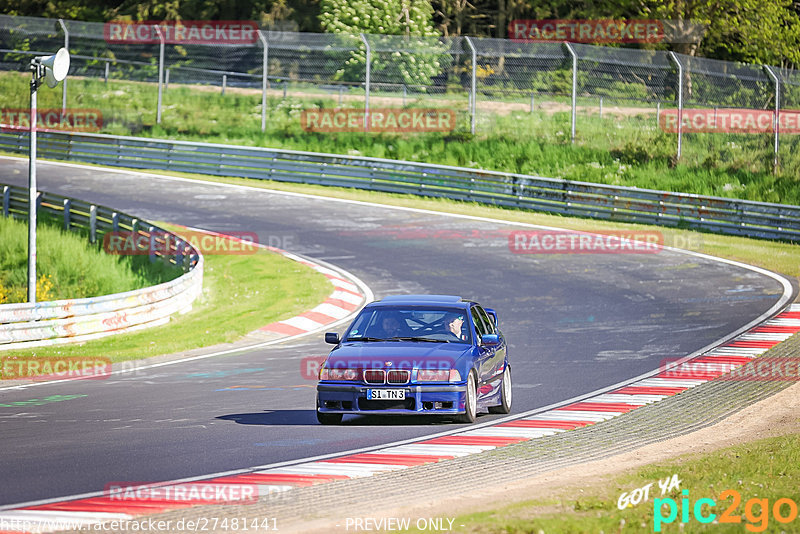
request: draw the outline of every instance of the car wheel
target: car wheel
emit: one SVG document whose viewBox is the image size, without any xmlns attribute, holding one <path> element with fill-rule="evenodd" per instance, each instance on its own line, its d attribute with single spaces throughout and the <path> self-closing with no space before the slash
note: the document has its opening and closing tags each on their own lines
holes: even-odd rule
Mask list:
<svg viewBox="0 0 800 534">
<path fill-rule="evenodd" d="M 471 423 L 475 422 L 477 413 L 477 395 L 475 375 L 473 372 L 470 372 L 468 377 L 466 390 L 465 403 L 465 413 L 457 416 L 456 421 L 463 423 Z"/>
<path fill-rule="evenodd" d="M 511 371 L 510 366 L 507 365 L 504 371 L 502 379 L 500 397 L 501 405 L 489 407 L 489 413 L 506 414 L 511 412 L 512 396 L 512 388 Z"/>
<path fill-rule="evenodd" d="M 341 423 L 343 418 L 343 414 L 337 413 L 326 413 L 317 411 L 317 418 L 319 423 L 323 425 L 332 425 Z"/>
</svg>

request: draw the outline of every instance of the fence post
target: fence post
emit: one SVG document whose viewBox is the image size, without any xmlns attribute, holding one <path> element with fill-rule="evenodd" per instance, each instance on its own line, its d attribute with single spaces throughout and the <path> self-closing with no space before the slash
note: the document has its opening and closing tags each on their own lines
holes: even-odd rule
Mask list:
<svg viewBox="0 0 800 534">
<path fill-rule="evenodd" d="M 477 110 L 476 102 L 477 98 L 476 87 L 477 59 L 477 53 L 473 43 L 470 37 L 466 35 L 465 39 L 471 51 L 472 59 L 471 85 L 470 92 L 471 97 L 470 101 L 471 129 L 471 133 L 475 135 L 476 127 L 476 108 Z"/>
<path fill-rule="evenodd" d="M 680 160 L 682 153 L 682 127 L 683 105 L 683 85 L 684 71 L 681 63 L 674 52 L 670 51 L 669 56 L 678 69 L 678 102 L 677 131 L 678 138 L 677 143 L 677 155 L 676 160 Z"/>
<path fill-rule="evenodd" d="M 2 203 L 3 214 L 6 218 L 9 216 L 10 202 L 10 192 L 11 190 L 9 186 L 3 186 L 3 196 Z"/>
<path fill-rule="evenodd" d="M 149 261 L 152 263 L 156 261 L 156 257 L 155 253 L 156 247 L 156 238 L 154 234 L 155 230 L 154 226 L 148 226 L 149 244 L 149 252 L 148 250 Z"/>
<path fill-rule="evenodd" d="M 165 39 L 160 27 L 154 24 L 154 28 L 158 36 L 160 44 L 159 54 L 158 75 L 158 87 L 157 110 L 156 122 L 160 124 L 161 123 L 162 109 L 162 95 L 163 87 L 164 65 L 164 55 Z"/>
<path fill-rule="evenodd" d="M 775 102 L 775 108 L 773 120 L 774 142 L 773 173 L 777 173 L 779 166 L 779 154 L 780 106 L 780 99 L 781 95 L 780 90 L 780 80 L 771 67 L 764 65 L 763 67 L 773 82 L 775 87 L 775 92 L 774 96 Z"/>
<path fill-rule="evenodd" d="M 533 113 L 535 109 L 535 93 L 531 93 L 530 100 L 530 113 Z"/>
<path fill-rule="evenodd" d="M 599 99 L 599 118 L 602 118 L 603 112 L 603 96 L 600 96 Z"/>
<path fill-rule="evenodd" d="M 576 118 L 577 96 L 577 55 L 569 42 L 564 42 L 565 46 L 572 58 L 572 80 L 571 113 L 571 140 L 574 145 L 576 134 Z"/>
<path fill-rule="evenodd" d="M 262 30 L 258 30 L 258 36 L 263 48 L 262 61 L 262 90 L 261 131 L 265 133 L 266 123 L 267 91 L 268 79 L 268 42 Z"/>
<path fill-rule="evenodd" d="M 165 69 L 164 90 L 168 90 L 169 85 L 170 81 L 170 69 L 166 68 L 168 69 Z"/>
<path fill-rule="evenodd" d="M 61 28 L 64 33 L 64 48 L 69 51 L 69 32 L 62 18 L 57 20 Z M 65 113 L 66 106 L 67 100 L 67 77 L 62 82 L 62 114 Z"/>
<path fill-rule="evenodd" d="M 370 95 L 371 67 L 371 47 L 364 33 L 360 33 L 360 36 L 366 48 L 366 58 L 365 81 L 365 104 L 364 127 L 365 131 L 368 131 L 369 119 Z"/>
<path fill-rule="evenodd" d="M 64 215 L 63 219 L 64 229 L 69 231 L 71 224 L 71 199 L 64 199 L 63 204 L 63 209 Z"/>
<path fill-rule="evenodd" d="M 90 243 L 94 244 L 96 241 L 97 217 L 97 207 L 94 205 L 90 205 L 90 219 L 89 224 L 90 228 Z"/>
<path fill-rule="evenodd" d="M 223 74 L 222 81 L 222 96 L 226 95 L 225 94 L 226 87 L 227 83 L 227 75 L 225 74 Z"/>
<path fill-rule="evenodd" d="M 109 69 L 110 69 L 109 65 L 109 61 L 105 61 L 104 74 L 104 81 L 107 85 L 108 82 L 109 76 Z"/>
</svg>

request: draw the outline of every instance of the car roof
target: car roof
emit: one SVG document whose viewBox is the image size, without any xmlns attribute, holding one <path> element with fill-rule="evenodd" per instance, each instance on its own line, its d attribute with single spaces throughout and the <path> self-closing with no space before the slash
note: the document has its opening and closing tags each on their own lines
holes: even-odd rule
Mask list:
<svg viewBox="0 0 800 534">
<path fill-rule="evenodd" d="M 450 295 L 418 295 L 393 295 L 385 297 L 379 301 L 371 303 L 371 305 L 393 305 L 434 305 L 438 304 L 453 307 L 461 308 L 469 306 L 472 302 L 463 300 L 460 296 Z"/>
</svg>

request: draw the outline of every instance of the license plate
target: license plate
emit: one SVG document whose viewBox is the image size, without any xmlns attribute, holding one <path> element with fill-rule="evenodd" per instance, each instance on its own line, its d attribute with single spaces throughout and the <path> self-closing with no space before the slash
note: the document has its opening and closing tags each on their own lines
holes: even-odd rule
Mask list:
<svg viewBox="0 0 800 534">
<path fill-rule="evenodd" d="M 367 389 L 367 400 L 405 400 L 405 390 L 399 389 Z"/>
</svg>

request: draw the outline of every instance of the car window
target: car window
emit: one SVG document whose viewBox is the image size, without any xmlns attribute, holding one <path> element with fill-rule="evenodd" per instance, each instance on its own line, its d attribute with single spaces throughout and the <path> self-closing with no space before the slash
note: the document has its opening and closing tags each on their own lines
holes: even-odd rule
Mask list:
<svg viewBox="0 0 800 534">
<path fill-rule="evenodd" d="M 476 330 L 479 336 L 483 336 L 487 333 L 487 329 L 485 324 L 479 313 L 477 306 L 473 306 L 471 309 L 471 313 Z"/>
<path fill-rule="evenodd" d="M 491 317 L 489 317 L 487 312 L 480 306 L 476 306 L 476 308 L 482 319 L 483 319 L 487 329 L 487 333 L 492 334 L 497 334 L 496 327 Z"/>
<path fill-rule="evenodd" d="M 471 343 L 471 334 L 467 331 L 461 339 L 447 332 L 447 322 L 455 315 L 464 315 L 464 310 L 431 307 L 427 306 L 410 306 L 406 307 L 396 306 L 365 308 L 354 321 L 344 337 L 346 341 L 359 341 L 390 340 L 400 338 L 425 338 L 423 340 Z"/>
</svg>

